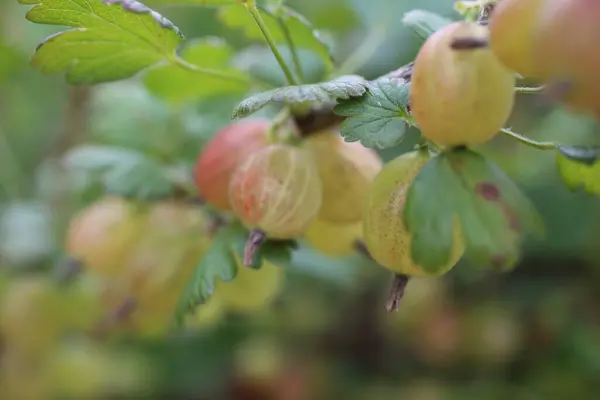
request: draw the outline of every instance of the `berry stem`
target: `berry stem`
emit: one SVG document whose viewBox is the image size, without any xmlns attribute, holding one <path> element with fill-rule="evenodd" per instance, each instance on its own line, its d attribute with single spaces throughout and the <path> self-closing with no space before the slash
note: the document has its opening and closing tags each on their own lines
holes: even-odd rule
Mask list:
<svg viewBox="0 0 600 400">
<path fill-rule="evenodd" d="M 545 87 L 543 86 L 539 86 L 541 87 L 515 87 L 515 91 L 516 93 L 527 94 L 534 94 L 543 92 L 543 91 Z"/>
<path fill-rule="evenodd" d="M 244 251 L 243 262 L 244 266 L 249 267 L 253 267 L 255 258 L 261 245 L 265 242 L 266 238 L 266 234 L 262 231 L 258 229 L 253 229 L 250 233 L 245 245 Z"/>
<path fill-rule="evenodd" d="M 398 311 L 399 306 L 400 302 L 404 295 L 406 286 L 409 279 L 407 275 L 394 274 L 394 275 L 388 301 L 386 307 L 387 311 L 390 312 Z"/>
<path fill-rule="evenodd" d="M 173 54 L 170 59 L 173 64 L 188 71 L 200 74 L 227 81 L 235 82 L 246 85 L 250 85 L 253 83 L 251 81 L 243 77 L 227 73 L 214 69 L 201 67 L 191 63 L 182 58 L 178 54 Z"/>
<path fill-rule="evenodd" d="M 257 25 L 263 35 L 264 38 L 284 73 L 289 84 L 294 86 L 299 84 L 298 83 L 279 50 L 272 35 L 261 16 L 256 4 L 255 0 L 250 0 L 244 3 L 247 10 Z"/>
<path fill-rule="evenodd" d="M 362 240 L 356 240 L 354 244 L 354 247 L 358 253 L 363 255 L 372 260 L 374 260 L 373 259 L 364 241 Z"/>
<path fill-rule="evenodd" d="M 560 146 L 554 142 L 541 142 L 530 139 L 511 130 L 507 128 L 501 128 L 500 132 L 526 145 L 539 150 L 555 150 Z"/>
<path fill-rule="evenodd" d="M 281 126 L 283 125 L 290 116 L 291 112 L 289 108 L 285 107 L 275 116 L 267 133 L 267 139 L 269 143 L 273 144 L 278 143 L 280 139 L 279 134 Z"/>
</svg>

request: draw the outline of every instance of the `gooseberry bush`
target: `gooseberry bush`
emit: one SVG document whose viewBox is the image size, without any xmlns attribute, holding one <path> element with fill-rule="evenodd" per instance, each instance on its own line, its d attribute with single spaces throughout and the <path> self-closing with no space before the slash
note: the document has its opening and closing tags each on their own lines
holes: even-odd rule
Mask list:
<svg viewBox="0 0 600 400">
<path fill-rule="evenodd" d="M 592 51 L 600 38 L 600 3 L 589 0 L 483 0 L 455 2 L 456 19 L 452 21 L 428 11 L 412 10 L 401 20 L 424 41 L 414 61 L 373 80 L 366 79 L 333 58 L 328 43 L 306 18 L 280 1 L 234 0 L 149 0 L 147 5 L 135 0 L 17 0 L 30 7 L 25 16 L 33 23 L 68 27 L 42 41 L 32 56 L 31 65 L 47 74 L 64 73 L 68 85 L 95 85 L 138 77 L 143 87 L 171 108 L 175 121 L 182 118 L 183 105 L 224 95 L 238 96 L 240 102 L 231 112 L 232 122 L 216 131 L 192 163 L 170 162 L 161 164 L 143 154 L 83 144 L 70 150 L 64 165 L 88 170 L 105 194 L 72 218 L 65 240 L 68 276 L 75 280 L 64 294 L 44 281 L 23 282 L 22 292 L 7 291 L 2 324 L 7 345 L 15 347 L 13 357 L 47 348 L 38 336 L 22 335 L 44 322 L 47 307 L 67 307 L 64 320 L 53 319 L 43 340 L 50 341 L 72 327 L 103 336 L 125 331 L 160 336 L 173 329 L 207 323 L 222 311 L 249 312 L 271 305 L 281 290 L 287 265 L 302 242 L 334 258 L 358 252 L 394 274 L 388 309 L 396 310 L 411 276 L 438 279 L 462 260 L 461 267 L 510 271 L 516 264 L 527 235 L 543 237 L 544 225 L 533 204 L 502 169 L 477 149 L 501 134 L 526 146 L 556 153 L 556 166 L 567 187 L 600 196 L 598 148 L 550 142 L 539 142 L 516 133 L 506 125 L 518 97 L 536 93 L 575 112 L 598 116 L 600 93 L 595 75 L 600 68 L 600 56 Z M 220 21 L 270 50 L 284 81 L 265 68 L 251 69 L 233 62 L 234 50 L 222 38 L 189 39 L 170 21 L 148 6 L 215 7 Z M 412 127 L 421 133 L 417 147 L 385 164 L 376 151 L 399 146 Z M 320 62 L 319 80 L 307 75 L 306 54 Z M 89 305 L 83 312 L 69 309 L 72 302 Z M 32 318 L 12 310 L 18 302 Z M 524 77 L 537 84 L 520 85 Z"/>
</svg>

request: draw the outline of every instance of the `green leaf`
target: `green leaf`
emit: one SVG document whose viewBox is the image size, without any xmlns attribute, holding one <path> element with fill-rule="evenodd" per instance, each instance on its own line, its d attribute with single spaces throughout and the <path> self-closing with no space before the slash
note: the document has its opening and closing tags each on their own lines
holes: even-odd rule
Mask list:
<svg viewBox="0 0 600 400">
<path fill-rule="evenodd" d="M 318 31 L 314 28 L 306 18 L 297 12 L 288 7 L 283 6 L 275 8 L 258 8 L 261 14 L 267 27 L 271 33 L 275 42 L 280 45 L 287 45 L 286 33 L 280 24 L 282 24 L 288 32 L 295 47 L 311 50 L 321 57 L 328 71 L 332 69 L 334 63 L 329 46 L 325 42 Z M 219 18 L 230 28 L 243 30 L 244 35 L 251 39 L 263 41 L 263 35 L 253 19 L 244 7 L 231 6 L 221 9 L 219 13 Z"/>
<path fill-rule="evenodd" d="M 239 0 L 147 0 L 144 2 L 150 5 L 181 6 L 191 6 L 214 7 L 228 6 L 231 5 L 239 4 L 242 2 Z"/>
<path fill-rule="evenodd" d="M 259 250 L 257 259 L 260 261 L 260 265 L 265 260 L 280 267 L 288 267 L 292 261 L 292 252 L 298 248 L 298 243 L 294 240 L 279 241 L 269 240 L 262 244 Z"/>
<path fill-rule="evenodd" d="M 337 115 L 348 117 L 342 124 L 340 128 L 341 135 L 349 142 L 360 141 L 365 147 L 384 149 L 398 145 L 403 140 L 406 129 L 406 124 L 409 120 L 408 113 L 406 109 L 409 99 L 410 84 L 403 80 L 399 79 L 381 78 L 371 83 L 368 91 L 360 97 L 339 101 L 334 110 Z"/>
<path fill-rule="evenodd" d="M 561 146 L 557 154 L 557 164 L 560 175 L 566 186 L 573 190 L 583 189 L 587 193 L 600 196 L 600 148 L 577 146 Z"/>
<path fill-rule="evenodd" d="M 248 231 L 238 223 L 235 222 L 220 229 L 215 236 L 211 246 L 201 259 L 187 287 L 182 294 L 175 317 L 178 322 L 181 324 L 186 313 L 192 310 L 196 306 L 205 302 L 213 294 L 215 287 L 215 279 L 219 278 L 224 281 L 230 281 L 234 279 L 237 273 L 237 267 L 233 252 L 238 252 L 245 242 L 248 235 Z"/>
<path fill-rule="evenodd" d="M 107 192 L 126 197 L 133 197 L 145 199 L 168 197 L 174 190 L 173 185 L 168 175 L 168 171 L 155 161 L 144 154 L 139 152 L 110 146 L 92 145 L 85 145 L 75 148 L 67 153 L 63 160 L 64 165 L 69 169 L 75 171 L 86 171 L 96 177 L 103 185 Z"/>
<path fill-rule="evenodd" d="M 436 31 L 453 22 L 448 19 L 430 11 L 418 9 L 414 9 L 404 14 L 402 21 L 403 24 L 415 32 L 420 37 L 425 40 Z"/>
<path fill-rule="evenodd" d="M 16 48 L 7 44 L 2 41 L 2 37 L 0 37 L 0 84 L 5 82 L 13 75 L 18 72 L 24 57 Z"/>
<path fill-rule="evenodd" d="M 209 75 L 205 75 L 185 70 L 175 65 L 162 66 L 151 69 L 144 75 L 144 82 L 149 91 L 156 96 L 174 104 L 180 104 L 193 101 L 204 97 L 243 92 L 248 91 L 250 81 L 246 75 L 230 66 L 231 61 L 234 51 L 224 40 L 214 37 L 204 37 L 187 43 L 181 54 L 182 58 L 198 67 L 214 69 L 239 78 L 239 80 L 219 79 Z"/>
<path fill-rule="evenodd" d="M 332 102 L 339 98 L 346 99 L 355 96 L 361 96 L 367 91 L 368 83 L 364 78 L 356 75 L 350 75 L 337 78 L 331 81 L 314 84 L 291 86 L 280 88 L 265 92 L 259 93 L 241 102 L 233 111 L 232 118 L 243 118 L 263 108 L 268 104 L 273 102 L 287 104 L 297 104 L 320 103 Z"/>
<path fill-rule="evenodd" d="M 71 84 L 92 84 L 119 80 L 131 77 L 143 69 L 170 58 L 183 39 L 178 29 L 168 20 L 137 1 L 127 0 L 19 0 L 20 4 L 35 5 L 27 14 L 27 20 L 40 24 L 68 26 L 74 29 L 57 33 L 45 39 L 38 47 L 32 61 L 32 65 L 39 68 L 45 73 L 58 73 L 66 70 L 66 80 Z"/>
<path fill-rule="evenodd" d="M 506 269 L 514 266 L 519 257 L 520 247 L 526 233 L 543 234 L 543 221 L 533 205 L 501 169 L 479 154 L 467 149 L 456 149 L 434 157 L 424 166 L 409 189 L 404 215 L 407 228 L 413 235 L 411 254 L 416 263 L 431 272 L 438 271 L 448 260 L 454 239 L 451 228 L 453 220 L 459 222 L 466 245 L 466 256 L 481 266 Z"/>
</svg>

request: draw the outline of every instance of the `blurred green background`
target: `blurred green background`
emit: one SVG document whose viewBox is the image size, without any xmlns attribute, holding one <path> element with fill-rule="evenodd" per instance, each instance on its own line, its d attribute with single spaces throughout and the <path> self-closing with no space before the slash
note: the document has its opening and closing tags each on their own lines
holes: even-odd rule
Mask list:
<svg viewBox="0 0 600 400">
<path fill-rule="evenodd" d="M 534 201 L 545 219 L 548 233 L 544 239 L 527 243 L 522 260 L 514 272 L 500 275 L 463 263 L 439 280 L 413 279 L 398 313 L 388 314 L 384 308 L 391 274 L 358 256 L 332 260 L 303 247 L 297 253 L 288 272 L 284 293 L 273 307 L 251 316 L 229 316 L 215 325 L 183 337 L 121 344 L 144 355 L 159 377 L 147 382 L 149 394 L 116 394 L 114 398 L 253 399 L 405 399 L 426 400 L 451 399 L 594 399 L 600 389 L 600 270 L 600 200 L 564 189 L 557 173 L 553 153 L 537 151 L 500 137 L 480 149 L 498 162 Z M 61 28 L 35 25 L 24 20 L 26 8 L 13 1 L 0 2 L 0 253 L 2 269 L 19 270 L 50 268 L 61 258 L 63 230 L 73 212 L 103 194 L 76 174 L 65 172 L 60 160 L 69 149 L 84 142 L 109 143 L 191 163 L 208 138 L 229 121 L 230 112 L 240 97 L 211 99 L 175 109 L 150 96 L 138 79 L 89 87 L 67 87 L 62 76 L 44 76 L 29 67 L 28 59 L 41 39 Z M 373 56 L 356 72 L 373 79 L 412 60 L 422 41 L 401 23 L 403 13 L 415 8 L 427 9 L 456 20 L 451 0 L 291 0 L 287 3 L 309 18 L 333 45 L 335 58 L 342 62 L 368 36 L 383 30 L 385 38 Z M 510 123 L 515 131 L 542 140 L 554 140 L 571 144 L 600 144 L 597 122 L 543 104 L 533 95 L 520 96 Z M 189 37 L 221 36 L 240 50 L 255 44 L 220 24 L 213 9 L 157 7 Z M 381 152 L 385 160 L 405 152 L 414 144 L 414 134 L 401 146 Z"/>
</svg>

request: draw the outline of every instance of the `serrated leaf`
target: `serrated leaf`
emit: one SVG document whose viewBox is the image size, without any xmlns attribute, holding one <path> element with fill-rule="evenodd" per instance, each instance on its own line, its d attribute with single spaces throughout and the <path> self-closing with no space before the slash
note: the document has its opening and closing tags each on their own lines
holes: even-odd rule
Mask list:
<svg viewBox="0 0 600 400">
<path fill-rule="evenodd" d="M 403 80 L 399 79 L 381 78 L 371 83 L 368 91 L 360 97 L 339 101 L 333 110 L 337 115 L 348 117 L 342 124 L 340 128 L 341 135 L 349 142 L 360 141 L 365 147 L 384 149 L 398 145 L 404 137 L 408 115 L 406 109 L 409 99 L 410 84 Z"/>
<path fill-rule="evenodd" d="M 452 21 L 433 12 L 419 9 L 415 9 L 404 14 L 402 21 L 403 24 L 412 30 L 420 37 L 425 40 L 436 31 L 453 22 Z"/>
<path fill-rule="evenodd" d="M 58 73 L 66 70 L 66 80 L 72 84 L 92 84 L 130 78 L 143 69 L 170 58 L 183 39 L 178 29 L 167 19 L 137 1 L 129 0 L 18 0 L 21 4 L 34 5 L 27 14 L 27 19 L 34 23 L 67 26 L 73 29 L 57 33 L 45 39 L 38 47 L 32 59 L 32 65 L 39 68 L 45 73 Z"/>
<path fill-rule="evenodd" d="M 526 233 L 534 233 L 539 235 L 543 233 L 543 221 L 532 204 L 501 169 L 481 155 L 470 150 L 459 149 L 447 152 L 433 158 L 422 169 L 409 189 L 404 215 L 407 228 L 414 236 L 411 253 L 416 263 L 433 272 L 444 266 L 444 262 L 448 260 L 450 247 L 455 239 L 449 233 L 449 221 L 456 219 L 460 223 L 462 234 L 466 244 L 466 254 L 474 263 L 484 266 L 506 269 L 514 266 L 519 256 L 521 243 Z"/>
<path fill-rule="evenodd" d="M 181 53 L 182 58 L 199 67 L 213 69 L 238 78 L 238 80 L 222 79 L 208 75 L 195 73 L 173 65 L 162 66 L 151 69 L 144 75 L 144 84 L 153 95 L 175 104 L 180 104 L 197 100 L 203 97 L 245 92 L 250 88 L 250 80 L 246 75 L 230 66 L 230 62 L 234 53 L 233 48 L 220 38 L 212 37 L 206 37 L 189 42 Z"/>
<path fill-rule="evenodd" d="M 314 84 L 291 86 L 276 89 L 269 91 L 256 94 L 241 102 L 234 110 L 232 114 L 232 118 L 243 118 L 261 109 L 270 103 L 296 104 L 323 103 L 331 102 L 337 99 L 347 99 L 354 96 L 362 96 L 367 90 L 368 82 L 361 77 L 356 75 L 349 75 L 337 78 L 331 81 Z"/>
<path fill-rule="evenodd" d="M 194 273 L 188 285 L 182 294 L 175 317 L 180 324 L 188 311 L 192 310 L 199 304 L 204 303 L 213 294 L 215 287 L 215 279 L 219 278 L 224 281 L 230 281 L 234 279 L 237 273 L 237 267 L 234 255 L 234 251 L 238 251 L 240 243 L 245 243 L 248 233 L 239 223 L 233 223 L 220 229 L 215 236 L 212 245 L 199 261 Z"/>
<path fill-rule="evenodd" d="M 557 155 L 557 164 L 560 175 L 565 184 L 569 189 L 574 190 L 582 189 L 586 192 L 600 197 L 600 148 L 577 146 L 560 146 Z"/>
<path fill-rule="evenodd" d="M 316 30 L 306 18 L 289 7 L 282 6 L 275 8 L 263 8 L 259 7 L 259 11 L 267 27 L 271 33 L 275 42 L 280 45 L 287 45 L 287 40 L 285 31 L 281 28 L 280 21 L 285 26 L 295 47 L 312 50 L 322 59 L 327 69 L 331 71 L 334 61 L 329 47 L 322 38 L 320 33 Z M 263 36 L 253 19 L 244 7 L 231 6 L 221 9 L 219 13 L 219 17 L 228 27 L 242 30 L 245 35 L 251 39 L 264 41 Z"/>
</svg>

